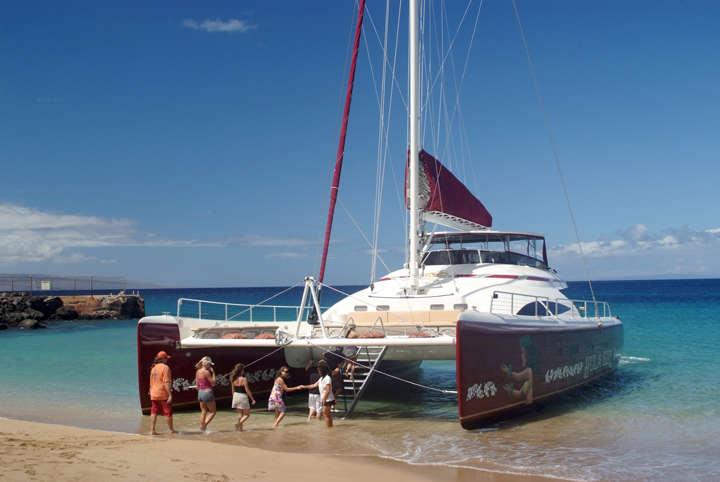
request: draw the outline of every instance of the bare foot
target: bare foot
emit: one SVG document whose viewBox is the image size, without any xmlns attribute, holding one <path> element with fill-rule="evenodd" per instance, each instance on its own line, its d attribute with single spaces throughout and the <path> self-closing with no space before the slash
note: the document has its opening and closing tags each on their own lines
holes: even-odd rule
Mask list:
<svg viewBox="0 0 720 482">
<path fill-rule="evenodd" d="M 160 435 L 159 433 L 155 432 L 151 432 L 150 435 L 152 436 L 156 436 Z"/>
<path fill-rule="evenodd" d="M 177 434 L 181 433 L 178 431 L 173 430 L 169 431 L 169 434 Z"/>
<path fill-rule="evenodd" d="M 233 426 L 235 426 L 235 431 L 237 431 L 242 430 L 239 423 L 237 423 Z"/>
</svg>

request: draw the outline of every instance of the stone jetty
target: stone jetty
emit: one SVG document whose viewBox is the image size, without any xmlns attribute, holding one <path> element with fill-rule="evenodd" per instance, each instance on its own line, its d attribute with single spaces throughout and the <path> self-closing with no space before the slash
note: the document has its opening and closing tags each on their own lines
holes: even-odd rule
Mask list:
<svg viewBox="0 0 720 482">
<path fill-rule="evenodd" d="M 15 327 L 27 328 L 31 329 L 44 328 L 46 322 L 118 319 L 127 319 L 142 318 L 145 314 L 144 300 L 137 294 L 126 294 L 122 292 L 115 295 L 75 296 L 28 296 L 26 292 L 19 293 L 0 293 L 0 330 Z"/>
</svg>

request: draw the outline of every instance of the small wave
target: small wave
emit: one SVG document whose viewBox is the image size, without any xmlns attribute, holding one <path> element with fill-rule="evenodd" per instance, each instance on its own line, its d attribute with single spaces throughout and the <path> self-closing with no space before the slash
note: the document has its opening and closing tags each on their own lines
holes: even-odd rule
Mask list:
<svg viewBox="0 0 720 482">
<path fill-rule="evenodd" d="M 636 357 L 628 356 L 630 357 L 621 357 L 620 363 L 624 363 L 647 362 L 651 361 L 652 360 L 648 358 Z"/>
</svg>

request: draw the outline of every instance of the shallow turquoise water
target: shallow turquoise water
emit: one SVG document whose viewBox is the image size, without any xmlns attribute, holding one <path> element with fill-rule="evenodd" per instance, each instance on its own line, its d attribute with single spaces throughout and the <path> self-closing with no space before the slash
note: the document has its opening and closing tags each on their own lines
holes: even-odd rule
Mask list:
<svg viewBox="0 0 720 482">
<path fill-rule="evenodd" d="M 598 299 L 610 302 L 614 315 L 619 315 L 625 324 L 625 350 L 616 377 L 569 396 L 539 413 L 483 430 L 465 431 L 459 427 L 455 397 L 379 378 L 350 421 L 339 421 L 334 431 L 326 431 L 320 424 L 306 423 L 305 395 L 290 397 L 290 411 L 282 431 L 270 431 L 271 417 L 259 403 L 242 435 L 232 432 L 234 412 L 221 412 L 213 423 L 216 432 L 203 436 L 213 441 L 295 451 L 378 455 L 414 463 L 428 463 L 490 469 L 513 473 L 547 474 L 579 480 L 720 480 L 720 413 L 720 362 L 717 355 L 720 342 L 720 280 L 601 282 L 594 285 Z M 17 330 L 0 331 L 0 363 L 5 367 L 0 377 L 0 416 L 117 431 L 148 432 L 148 418 L 140 415 L 138 402 L 135 339 L 136 320 L 52 324 L 47 330 L 32 332 Z M 237 302 L 256 302 L 269 297 L 280 290 L 264 289 L 149 290 L 142 292 L 148 314 L 175 313 L 178 297 Z M 425 362 L 421 368 L 402 375 L 419 384 L 449 390 L 456 388 L 453 362 Z M 187 437 L 199 437 L 196 413 L 176 414 L 176 424 Z M 567 293 L 570 298 L 585 298 L 586 285 L 572 283 Z M 271 303 L 293 305 L 300 297 L 293 291 Z M 335 295 L 326 293 L 325 304 L 331 304 Z"/>
</svg>

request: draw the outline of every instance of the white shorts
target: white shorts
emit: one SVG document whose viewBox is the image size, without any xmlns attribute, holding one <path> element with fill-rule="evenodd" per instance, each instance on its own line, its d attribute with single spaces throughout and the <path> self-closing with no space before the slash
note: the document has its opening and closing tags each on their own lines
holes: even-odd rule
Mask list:
<svg viewBox="0 0 720 482">
<path fill-rule="evenodd" d="M 309 394 L 308 405 L 309 409 L 314 409 L 317 413 L 322 412 L 322 403 L 320 394 Z"/>
<path fill-rule="evenodd" d="M 235 392 L 233 396 L 232 404 L 232 408 L 240 409 L 245 410 L 250 409 L 249 399 L 247 395 L 242 393 Z"/>
</svg>

